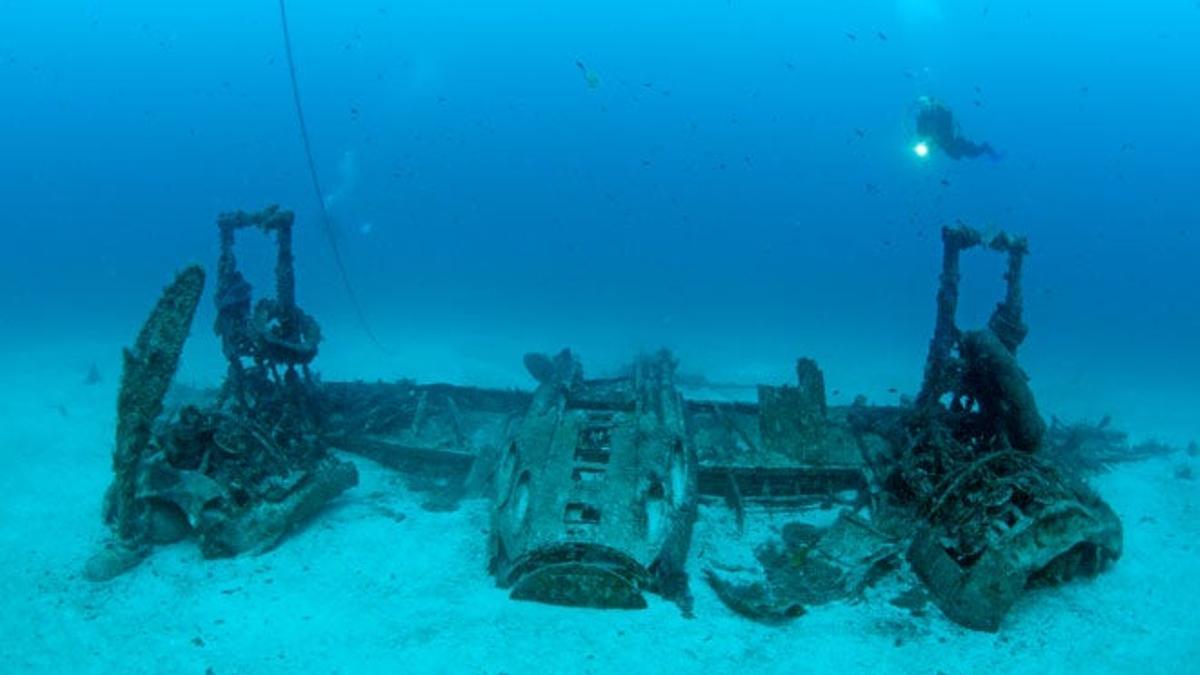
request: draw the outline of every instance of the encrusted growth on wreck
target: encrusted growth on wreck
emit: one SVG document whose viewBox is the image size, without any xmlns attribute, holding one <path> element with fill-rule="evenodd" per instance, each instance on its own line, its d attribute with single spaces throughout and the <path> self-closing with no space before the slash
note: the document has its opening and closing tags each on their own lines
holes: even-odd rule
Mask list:
<svg viewBox="0 0 1200 675">
<path fill-rule="evenodd" d="M 149 548 L 150 528 L 147 505 L 138 495 L 138 478 L 141 467 L 151 449 L 153 426 L 163 412 L 163 400 L 173 379 L 204 287 L 205 275 L 200 266 L 191 266 L 182 271 L 163 292 L 140 332 L 133 348 L 125 350 L 122 376 L 118 395 L 116 444 L 113 456 L 114 479 L 105 500 L 104 518 L 113 528 L 114 540 L 88 561 L 84 574 L 91 580 L 100 581 L 119 575 L 137 563 Z"/>
<path fill-rule="evenodd" d="M 1025 240 L 1001 234 L 991 240 L 989 248 L 1008 254 L 1007 293 L 984 330 L 960 331 L 955 322 L 960 253 L 984 242 L 978 232 L 962 226 L 943 230 L 944 255 L 936 322 L 921 393 L 904 422 L 906 443 L 898 451 L 888 485 L 899 503 L 914 507 L 922 525 L 908 552 L 910 560 L 947 616 L 973 629 L 996 630 L 1008 609 L 1027 586 L 1096 574 L 1121 555 L 1121 524 L 1111 509 L 1088 487 L 1035 457 L 1042 445 L 1046 429 L 1015 353 L 1027 331 L 1021 317 L 1020 267 L 1027 250 Z"/>
<path fill-rule="evenodd" d="M 261 407 L 264 399 L 274 398 L 287 407 L 286 414 L 298 416 L 311 416 L 311 374 L 307 366 L 316 357 L 321 337 L 320 327 L 313 318 L 296 305 L 292 244 L 293 213 L 274 206 L 251 214 L 239 210 L 219 216 L 220 251 L 216 300 L 218 315 L 214 328 L 222 343 L 222 349 L 230 368 L 222 396 L 232 397 L 241 408 Z M 275 238 L 277 253 L 275 276 L 275 297 L 261 299 L 252 305 L 252 288 L 238 269 L 234 247 L 236 232 L 245 229 L 257 229 Z"/>
<path fill-rule="evenodd" d="M 151 544 L 166 543 L 193 536 L 207 557 L 268 550 L 297 525 L 358 480 L 354 465 L 334 458 L 319 434 L 315 383 L 307 366 L 315 356 L 320 333 L 315 321 L 296 306 L 291 238 L 292 214 L 272 206 L 262 212 L 223 214 L 218 221 L 221 243 L 217 296 L 218 314 L 216 329 L 231 368 L 221 394 L 213 403 L 191 402 L 157 419 L 204 282 L 200 267 L 191 268 L 165 293 L 128 360 L 120 398 L 120 419 L 111 516 L 122 542 L 144 553 Z M 277 243 L 276 298 L 260 300 L 251 312 L 251 288 L 237 269 L 233 248 L 235 231 L 252 226 L 274 235 Z M 99 563 L 89 566 L 89 578 L 103 579 L 124 571 L 98 557 Z M 109 575 L 91 571 L 104 566 L 115 571 Z"/>
<path fill-rule="evenodd" d="M 642 590 L 653 590 L 678 600 L 685 609 L 690 606 L 684 568 L 695 512 L 696 459 L 686 437 L 683 401 L 673 383 L 676 362 L 667 352 L 637 360 L 629 376 L 602 380 L 584 380 L 576 359 L 566 350 L 553 358 L 533 354 L 525 359 L 531 373 L 540 383 L 529 410 L 497 466 L 496 479 L 498 494 L 492 518 L 492 568 L 500 585 L 512 588 L 512 597 L 561 604 L 628 608 L 645 607 Z"/>
</svg>

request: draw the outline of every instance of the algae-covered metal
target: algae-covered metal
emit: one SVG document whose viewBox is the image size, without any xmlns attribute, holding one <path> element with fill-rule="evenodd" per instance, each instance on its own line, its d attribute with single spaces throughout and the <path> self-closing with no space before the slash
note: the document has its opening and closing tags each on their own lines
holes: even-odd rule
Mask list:
<svg viewBox="0 0 1200 675">
<path fill-rule="evenodd" d="M 1122 554 L 1123 533 L 1119 517 L 1090 488 L 1039 458 L 1046 430 L 1025 375 L 1017 363 L 1016 352 L 1028 331 L 1022 320 L 1021 263 L 1028 250 L 1024 239 L 1000 233 L 987 242 L 988 248 L 1008 255 L 1006 296 L 996 307 L 986 329 L 962 332 L 955 323 L 961 252 L 984 243 L 982 235 L 965 226 L 943 230 L 944 255 L 936 326 L 930 347 L 923 387 L 915 409 L 905 414 L 906 440 L 898 452 L 889 484 L 899 503 L 915 509 L 920 526 L 907 552 L 911 564 L 947 616 L 966 627 L 996 631 L 1009 608 L 1027 587 L 1058 584 L 1079 576 L 1092 576 L 1104 570 Z"/>
<path fill-rule="evenodd" d="M 122 376 L 118 395 L 116 444 L 113 456 L 114 479 L 105 499 L 104 518 L 113 528 L 113 539 L 87 562 L 84 572 L 86 578 L 95 581 L 108 580 L 126 571 L 138 563 L 147 552 L 150 541 L 150 517 L 147 503 L 138 497 L 138 475 L 151 447 L 153 425 L 163 411 L 163 400 L 174 377 L 205 284 L 205 274 L 201 267 L 193 265 L 183 270 L 163 292 L 143 326 L 133 348 L 125 350 Z"/>
<path fill-rule="evenodd" d="M 655 590 L 671 596 L 687 595 L 683 569 L 695 516 L 696 459 L 687 442 L 682 398 L 673 384 L 674 360 L 666 353 L 638 360 L 627 377 L 584 381 L 570 352 L 562 352 L 535 393 L 532 404 L 499 462 L 497 473 L 498 496 L 492 518 L 492 566 L 499 585 L 512 588 L 512 597 L 560 604 L 620 608 L 644 607 L 643 590 Z M 553 363 L 549 358 L 534 358 L 533 364 Z"/>
</svg>

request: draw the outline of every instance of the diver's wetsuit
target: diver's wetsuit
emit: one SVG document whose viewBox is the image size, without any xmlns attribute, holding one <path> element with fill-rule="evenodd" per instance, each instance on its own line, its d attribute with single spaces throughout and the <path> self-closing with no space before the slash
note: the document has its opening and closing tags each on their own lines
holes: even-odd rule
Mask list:
<svg viewBox="0 0 1200 675">
<path fill-rule="evenodd" d="M 917 118 L 917 132 L 920 137 L 939 147 L 952 159 L 973 158 L 986 155 L 993 159 L 999 159 L 1000 155 L 986 142 L 977 144 L 959 135 L 952 113 L 948 107 L 937 101 L 931 99 L 922 101 L 922 106 Z"/>
</svg>

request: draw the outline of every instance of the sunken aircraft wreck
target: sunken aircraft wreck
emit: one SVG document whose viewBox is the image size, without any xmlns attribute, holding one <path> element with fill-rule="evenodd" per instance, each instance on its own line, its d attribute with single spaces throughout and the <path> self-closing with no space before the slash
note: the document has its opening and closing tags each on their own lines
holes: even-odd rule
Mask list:
<svg viewBox="0 0 1200 675">
<path fill-rule="evenodd" d="M 905 574 L 914 584 L 896 604 L 933 602 L 950 619 L 966 627 L 994 632 L 1023 591 L 1099 574 L 1121 556 L 1123 527 L 1114 512 L 1060 457 L 1079 457 L 1081 437 L 1118 462 L 1124 437 L 1045 423 L 1016 356 L 1023 337 L 1021 276 L 1026 240 L 1001 233 L 989 239 L 967 226 L 945 228 L 937 314 L 920 393 L 900 406 L 827 405 L 823 373 L 812 359 L 798 359 L 794 385 L 757 387 L 756 401 L 731 402 L 684 396 L 700 378 L 685 378 L 669 351 L 640 357 L 616 377 L 588 378 L 572 351 L 524 356 L 525 367 L 538 385 L 530 392 L 442 384 L 322 382 L 310 370 L 322 337 L 316 321 L 296 305 L 292 258 L 292 212 L 274 208 L 220 215 L 215 324 L 229 371 L 221 389 L 167 406 L 168 391 L 206 279 L 201 267 L 188 267 L 166 288 L 126 358 L 118 398 L 113 480 L 102 513 L 113 535 L 86 565 L 85 577 L 105 581 L 133 567 L 158 544 L 193 538 L 207 558 L 267 551 L 358 480 L 350 455 L 359 455 L 408 475 L 410 486 L 427 494 L 426 509 L 450 510 L 465 496 L 491 499 L 490 574 L 516 599 L 602 608 L 644 608 L 646 591 L 661 595 L 692 611 L 687 566 L 695 524 L 712 513 L 723 513 L 741 532 L 768 514 L 777 521 L 810 508 L 843 508 L 825 528 L 792 521 L 753 550 L 754 567 L 695 562 L 714 591 L 733 612 L 767 623 L 791 621 L 811 605 L 854 596 L 886 574 Z M 985 327 L 967 330 L 956 325 L 960 255 L 975 248 L 1007 255 L 1007 292 Z M 255 301 L 235 259 L 235 238 L 251 230 L 275 238 L 277 253 L 275 296 Z"/>
</svg>

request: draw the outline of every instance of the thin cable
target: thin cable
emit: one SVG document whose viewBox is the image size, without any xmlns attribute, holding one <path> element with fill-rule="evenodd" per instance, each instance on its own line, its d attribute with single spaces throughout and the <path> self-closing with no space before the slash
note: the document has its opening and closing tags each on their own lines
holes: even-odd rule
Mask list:
<svg viewBox="0 0 1200 675">
<path fill-rule="evenodd" d="M 357 317 L 361 327 L 376 347 L 383 351 L 387 351 L 372 330 L 352 285 L 338 244 L 332 218 L 327 208 L 325 198 L 315 163 L 300 94 L 294 59 L 287 15 L 285 0 L 279 0 L 280 18 L 295 110 L 297 118 L 312 185 L 315 192 L 320 209 L 324 231 L 344 288 Z"/>
</svg>

